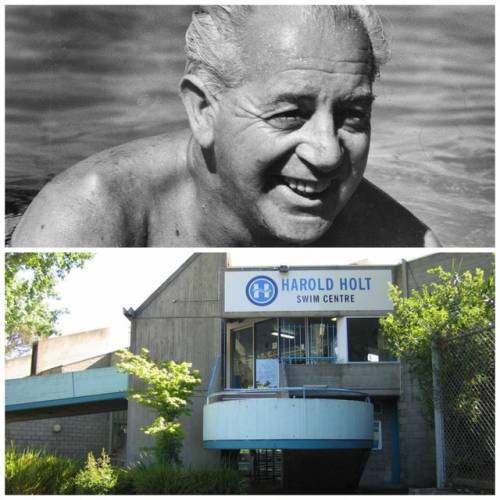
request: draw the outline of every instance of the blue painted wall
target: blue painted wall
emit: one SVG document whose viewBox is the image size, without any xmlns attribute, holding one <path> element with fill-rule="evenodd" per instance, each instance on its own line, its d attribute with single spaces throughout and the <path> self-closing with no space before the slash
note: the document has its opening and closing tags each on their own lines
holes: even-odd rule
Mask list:
<svg viewBox="0 0 500 500">
<path fill-rule="evenodd" d="M 18 379 L 6 380 L 5 392 L 6 411 L 26 410 L 44 407 L 57 406 L 87 402 L 126 398 L 128 389 L 128 375 L 117 371 L 116 367 L 108 367 L 75 372 L 35 376 Z"/>
</svg>

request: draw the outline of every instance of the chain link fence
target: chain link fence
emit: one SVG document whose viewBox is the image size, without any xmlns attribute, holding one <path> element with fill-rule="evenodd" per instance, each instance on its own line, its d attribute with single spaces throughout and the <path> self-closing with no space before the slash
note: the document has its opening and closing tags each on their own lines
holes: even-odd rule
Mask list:
<svg viewBox="0 0 500 500">
<path fill-rule="evenodd" d="M 468 488 L 477 492 L 490 492 L 494 490 L 495 468 L 495 333 L 493 328 L 467 332 L 443 340 L 438 335 L 433 345 L 433 369 L 436 384 L 434 394 L 436 425 L 436 438 L 438 469 L 438 484 L 440 474 L 444 486 L 455 488 Z"/>
</svg>

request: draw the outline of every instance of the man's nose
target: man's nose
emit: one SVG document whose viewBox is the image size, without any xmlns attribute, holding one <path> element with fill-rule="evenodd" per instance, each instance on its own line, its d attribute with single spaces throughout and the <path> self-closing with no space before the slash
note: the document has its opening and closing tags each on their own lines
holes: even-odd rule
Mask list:
<svg viewBox="0 0 500 500">
<path fill-rule="evenodd" d="M 296 153 L 299 158 L 321 171 L 326 172 L 332 171 L 340 167 L 344 160 L 344 147 L 335 129 L 332 116 L 319 116 L 317 117 L 312 117 L 310 121 L 301 128 L 302 135 L 301 141 L 296 148 Z"/>
</svg>

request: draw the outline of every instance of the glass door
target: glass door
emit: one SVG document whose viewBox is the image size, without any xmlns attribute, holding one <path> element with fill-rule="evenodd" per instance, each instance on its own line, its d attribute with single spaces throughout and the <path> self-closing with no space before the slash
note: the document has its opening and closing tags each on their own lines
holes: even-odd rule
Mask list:
<svg viewBox="0 0 500 500">
<path fill-rule="evenodd" d="M 255 340 L 255 374 L 255 384 L 256 388 L 273 388 L 278 387 L 278 373 L 279 369 L 278 350 L 278 332 L 276 319 L 269 319 L 271 320 L 262 321 L 254 324 Z"/>
<path fill-rule="evenodd" d="M 231 388 L 251 388 L 254 386 L 253 373 L 254 358 L 253 351 L 253 325 L 231 332 Z"/>
<path fill-rule="evenodd" d="M 230 362 L 231 372 L 231 388 L 273 388 L 278 387 L 279 360 L 278 356 L 279 340 L 277 325 L 277 318 L 253 323 L 230 332 L 230 348 L 231 358 Z"/>
</svg>

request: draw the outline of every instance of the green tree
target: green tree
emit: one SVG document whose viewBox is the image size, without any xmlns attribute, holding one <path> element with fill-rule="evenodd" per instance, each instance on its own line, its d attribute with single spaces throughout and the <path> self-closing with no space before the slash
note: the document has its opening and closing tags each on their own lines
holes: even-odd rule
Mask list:
<svg viewBox="0 0 500 500">
<path fill-rule="evenodd" d="M 432 419 L 432 373 L 431 346 L 433 339 L 440 342 L 452 341 L 465 334 L 494 327 L 495 309 L 495 287 L 494 272 L 486 279 L 483 270 L 477 269 L 473 272 L 446 272 L 440 267 L 427 271 L 436 276 L 436 281 L 417 290 L 413 290 L 408 298 L 403 297 L 401 290 L 396 286 L 391 286 L 390 297 L 394 305 L 394 312 L 380 319 L 381 330 L 390 352 L 408 363 L 410 369 L 416 376 L 422 391 L 422 397 L 428 412 L 428 416 Z M 472 395 L 464 392 L 479 380 L 484 381 L 489 371 L 490 358 L 483 336 L 471 335 L 463 345 L 467 352 L 463 352 L 462 359 L 476 359 L 484 362 L 484 367 L 475 365 L 462 388 L 461 398 L 473 402 Z M 448 359 L 443 359 L 443 368 L 450 373 L 459 369 L 458 365 L 453 367 Z"/>
<path fill-rule="evenodd" d="M 199 372 L 191 369 L 191 363 L 184 362 L 178 363 L 170 360 L 155 362 L 151 357 L 148 350 L 143 348 L 140 354 L 134 354 L 125 349 L 118 351 L 120 362 L 116 365 L 119 370 L 135 376 L 145 383 L 145 388 L 129 391 L 130 397 L 143 406 L 151 408 L 158 412 L 158 416 L 154 419 L 152 423 L 142 428 L 146 434 L 154 436 L 156 441 L 154 450 L 157 461 L 163 463 L 180 463 L 180 453 L 184 436 L 179 419 L 183 415 L 191 415 L 190 399 L 196 386 L 202 382 Z"/>
<path fill-rule="evenodd" d="M 58 333 L 56 326 L 57 319 L 65 311 L 51 307 L 49 299 L 58 299 L 55 287 L 73 268 L 82 268 L 85 262 L 93 257 L 92 253 L 62 252 L 58 253 L 5 253 L 5 318 L 6 354 L 23 353 L 31 342 Z"/>
</svg>

